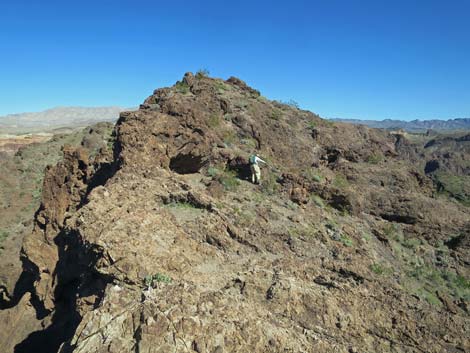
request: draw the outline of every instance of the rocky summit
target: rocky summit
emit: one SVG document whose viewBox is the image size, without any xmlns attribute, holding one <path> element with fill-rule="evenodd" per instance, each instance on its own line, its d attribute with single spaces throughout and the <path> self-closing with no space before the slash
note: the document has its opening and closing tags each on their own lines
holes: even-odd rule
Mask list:
<svg viewBox="0 0 470 353">
<path fill-rule="evenodd" d="M 212 79 L 201 72 L 195 75 L 188 73 L 172 87 L 157 89 L 136 111 L 122 112 L 113 132 L 112 145 L 93 154 L 85 147 L 63 147 L 63 161 L 46 169 L 40 207 L 35 214 L 34 231 L 25 237 L 21 252 L 23 270 L 14 288 L 2 299 L 0 345 L 3 352 L 183 352 L 213 353 L 232 352 L 339 352 L 343 353 L 414 352 L 470 352 L 470 213 L 469 206 L 470 134 L 432 138 L 327 121 L 294 105 L 269 100 L 238 78 Z M 254 152 L 263 159 L 261 185 L 251 184 L 248 157 Z"/>
</svg>

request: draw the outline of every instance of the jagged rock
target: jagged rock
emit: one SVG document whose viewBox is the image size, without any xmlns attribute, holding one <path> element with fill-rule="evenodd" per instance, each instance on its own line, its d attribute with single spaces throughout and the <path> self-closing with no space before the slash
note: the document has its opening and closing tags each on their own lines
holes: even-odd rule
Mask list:
<svg viewBox="0 0 470 353">
<path fill-rule="evenodd" d="M 28 337 L 29 326 L 16 337 L 18 350 L 29 351 L 42 344 L 38 351 L 85 352 L 232 352 L 236 351 L 259 352 L 436 352 L 470 349 L 467 338 L 470 328 L 465 302 L 458 305 L 439 292 L 446 308 L 435 307 L 404 287 L 400 266 L 405 266 L 396 249 L 401 234 L 392 234 L 396 229 L 429 242 L 447 240 L 452 232 L 464 230 L 469 218 L 464 206 L 432 198 L 425 176 L 398 151 L 395 137 L 384 131 L 326 122 L 314 114 L 265 99 L 236 77 L 225 81 L 187 73 L 182 82 L 190 88 L 181 89 L 181 82 L 174 87 L 155 90 L 138 111 L 122 113 L 116 127 L 113 157 L 103 151 L 92 159 L 84 150 L 64 148 L 64 161 L 46 172 L 42 205 L 36 215 L 34 232 L 26 238 L 23 248 L 24 271 L 32 277 L 22 303 L 7 310 L 18 310 L 20 323 L 29 318 L 20 312 L 34 308 L 45 328 Z M 269 167 L 263 167 L 262 186 L 250 184 L 247 157 L 254 151 L 267 160 Z M 433 255 L 423 246 L 415 251 L 426 260 Z M 448 260 L 466 275 L 469 270 L 458 260 Z M 316 132 L 312 138 L 312 123 Z"/>
</svg>

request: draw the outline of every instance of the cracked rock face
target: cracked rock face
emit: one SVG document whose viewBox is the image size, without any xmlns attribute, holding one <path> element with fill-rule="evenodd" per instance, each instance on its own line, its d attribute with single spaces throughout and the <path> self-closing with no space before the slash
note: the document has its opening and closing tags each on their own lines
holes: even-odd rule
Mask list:
<svg viewBox="0 0 470 353">
<path fill-rule="evenodd" d="M 431 299 L 419 295 L 420 275 L 408 276 L 410 248 L 423 269 L 436 259 L 437 244 L 468 229 L 469 210 L 458 203 L 433 198 L 433 183 L 395 147 L 396 138 L 384 131 L 326 122 L 314 114 L 265 99 L 239 79 L 222 80 L 188 74 L 173 87 L 156 90 L 136 112 L 123 112 L 116 126 L 113 153 L 103 151 L 92 158 L 82 149 L 64 151 L 64 161 L 47 171 L 42 204 L 36 215 L 35 231 L 23 242 L 24 272 L 32 279 L 15 307 L 0 312 L 8 330 L 18 329 L 13 344 L 2 343 L 7 351 L 116 352 L 455 352 L 470 350 L 468 301 L 464 287 L 458 294 L 440 287 Z M 468 244 L 459 238 L 440 255 L 448 271 L 468 279 L 468 266 L 460 244 Z M 247 156 L 255 150 L 270 166 L 263 168 L 261 187 L 246 181 Z M 388 163 L 375 163 L 379 156 Z M 420 240 L 416 247 L 410 239 Z"/>
</svg>

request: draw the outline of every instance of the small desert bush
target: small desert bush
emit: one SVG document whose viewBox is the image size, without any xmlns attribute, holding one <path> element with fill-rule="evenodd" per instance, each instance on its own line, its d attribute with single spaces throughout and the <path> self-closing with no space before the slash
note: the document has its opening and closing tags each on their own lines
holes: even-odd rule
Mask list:
<svg viewBox="0 0 470 353">
<path fill-rule="evenodd" d="M 282 115 L 282 111 L 276 108 L 273 108 L 269 116 L 272 120 L 276 120 L 277 121 L 281 119 Z"/>
<path fill-rule="evenodd" d="M 221 81 L 216 81 L 215 83 L 215 87 L 219 92 L 220 93 L 225 92 L 223 91 L 227 91 L 231 88 L 228 85 Z"/>
<path fill-rule="evenodd" d="M 199 78 L 208 77 L 210 73 L 208 69 L 204 68 L 203 69 L 199 69 L 196 74 L 196 78 L 201 79 Z"/>
<path fill-rule="evenodd" d="M 353 242 L 351 238 L 348 236 L 344 234 L 342 234 L 339 241 L 344 244 L 344 245 L 349 247 L 353 246 Z"/>
<path fill-rule="evenodd" d="M 235 171 L 224 171 L 224 172 L 216 176 L 216 178 L 223 186 L 227 191 L 235 191 L 238 187 L 240 185 L 240 181 L 237 177 L 237 175 Z"/>
<path fill-rule="evenodd" d="M 168 276 L 164 274 L 158 273 L 152 275 L 148 275 L 144 277 L 144 283 L 147 287 L 151 287 L 153 288 L 157 287 L 158 283 L 171 283 L 172 279 Z"/>
<path fill-rule="evenodd" d="M 368 156 L 366 161 L 370 164 L 378 164 L 383 160 L 383 156 L 380 154 L 372 154 Z"/>
<path fill-rule="evenodd" d="M 261 175 L 261 190 L 264 194 L 269 195 L 273 195 L 277 193 L 279 189 L 279 185 L 277 182 L 277 177 L 273 174 L 268 172 Z"/>
<path fill-rule="evenodd" d="M 2 246 L 3 241 L 9 236 L 9 232 L 8 232 L 5 230 L 0 230 L 0 249 L 4 248 Z"/>
<path fill-rule="evenodd" d="M 231 131 L 225 131 L 222 136 L 223 141 L 227 146 L 231 146 L 237 141 L 237 137 L 236 133 L 230 130 Z"/>
<path fill-rule="evenodd" d="M 322 198 L 319 196 L 315 194 L 312 194 L 311 197 L 311 199 L 315 205 L 321 208 L 324 208 L 325 206 L 325 204 Z"/>
<path fill-rule="evenodd" d="M 333 186 L 334 186 L 341 189 L 346 188 L 349 186 L 349 183 L 345 176 L 341 174 L 338 174 L 335 177 L 334 181 L 333 179 Z"/>
<path fill-rule="evenodd" d="M 386 267 L 378 263 L 375 263 L 370 266 L 371 271 L 375 273 L 375 274 L 382 275 L 387 271 Z"/>
<path fill-rule="evenodd" d="M 188 84 L 182 81 L 178 81 L 175 86 L 177 92 L 180 93 L 185 94 L 189 92 L 189 88 Z"/>
<path fill-rule="evenodd" d="M 211 114 L 209 118 L 208 123 L 209 127 L 214 128 L 220 126 L 222 118 L 216 114 Z"/>
</svg>

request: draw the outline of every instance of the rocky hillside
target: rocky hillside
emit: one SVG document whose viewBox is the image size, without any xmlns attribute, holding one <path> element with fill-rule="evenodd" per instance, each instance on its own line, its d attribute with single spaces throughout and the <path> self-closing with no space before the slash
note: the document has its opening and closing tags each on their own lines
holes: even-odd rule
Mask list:
<svg viewBox="0 0 470 353">
<path fill-rule="evenodd" d="M 122 112 L 115 128 L 113 154 L 105 149 L 93 157 L 85 148 L 65 148 L 63 161 L 46 171 L 40 207 L 36 213 L 33 232 L 25 238 L 21 255 L 24 270 L 0 313 L 3 326 L 0 343 L 6 352 L 335 352 L 465 352 L 470 350 L 470 280 L 470 214 L 468 206 L 452 194 L 441 190 L 434 176 L 440 170 L 460 180 L 469 169 L 452 169 L 452 163 L 445 163 L 446 155 L 435 142 L 431 151 L 419 141 L 362 126 L 328 122 L 307 111 L 269 101 L 236 77 L 223 80 L 188 73 L 172 87 L 156 90 L 135 112 Z M 250 184 L 247 158 L 254 150 L 267 161 L 261 186 Z M 455 142 L 461 150 L 454 158 L 463 165 L 469 161 L 467 137 Z M 438 160 L 437 168 L 425 168 L 432 159 Z"/>
<path fill-rule="evenodd" d="M 8 302 L 8 293 L 13 293 L 15 283 L 22 271 L 19 255 L 24 235 L 32 231 L 34 214 L 40 204 L 44 173 L 44 169 L 49 165 L 54 165 L 62 159 L 62 150 L 65 145 L 75 147 L 82 146 L 88 149 L 90 153 L 95 154 L 101 148 L 108 148 L 113 145 L 110 141 L 113 124 L 109 123 L 98 123 L 91 127 L 68 134 L 57 134 L 50 136 L 45 136 L 48 141 L 42 142 L 40 138 L 33 137 L 21 139 L 17 137 L 10 138 L 17 144 L 10 143 L 0 147 L 0 167 L 2 171 L 0 175 L 0 298 Z M 5 146 L 10 148 L 1 149 Z"/>
</svg>

